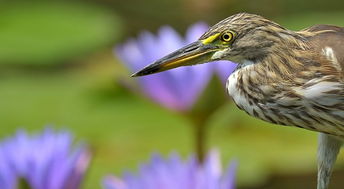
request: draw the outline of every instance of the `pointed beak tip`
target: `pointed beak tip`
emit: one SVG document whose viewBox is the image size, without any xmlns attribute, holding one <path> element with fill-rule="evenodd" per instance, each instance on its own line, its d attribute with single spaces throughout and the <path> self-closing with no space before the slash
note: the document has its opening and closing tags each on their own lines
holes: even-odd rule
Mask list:
<svg viewBox="0 0 344 189">
<path fill-rule="evenodd" d="M 155 64 L 157 63 L 153 63 L 138 71 L 131 75 L 131 77 L 137 77 L 144 76 L 156 73 L 161 72 L 160 69 L 160 65 Z"/>
<path fill-rule="evenodd" d="M 138 71 L 131 75 L 131 77 L 139 77 L 149 75 L 154 73 L 158 73 L 157 72 L 156 70 L 152 70 L 151 68 L 143 68 L 143 69 Z"/>
<path fill-rule="evenodd" d="M 140 71 L 134 73 L 130 76 L 133 77 L 138 77 L 146 75 L 144 74 Z"/>
<path fill-rule="evenodd" d="M 139 76 L 137 72 L 133 74 L 129 77 L 138 77 Z"/>
</svg>

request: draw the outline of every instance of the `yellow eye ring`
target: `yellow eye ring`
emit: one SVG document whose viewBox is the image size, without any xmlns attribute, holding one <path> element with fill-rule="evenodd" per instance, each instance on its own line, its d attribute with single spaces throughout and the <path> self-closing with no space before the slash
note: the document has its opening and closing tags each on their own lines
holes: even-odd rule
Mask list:
<svg viewBox="0 0 344 189">
<path fill-rule="evenodd" d="M 221 35 L 221 40 L 225 42 L 229 42 L 233 39 L 234 35 L 234 33 L 229 31 L 230 32 L 226 32 Z"/>
</svg>

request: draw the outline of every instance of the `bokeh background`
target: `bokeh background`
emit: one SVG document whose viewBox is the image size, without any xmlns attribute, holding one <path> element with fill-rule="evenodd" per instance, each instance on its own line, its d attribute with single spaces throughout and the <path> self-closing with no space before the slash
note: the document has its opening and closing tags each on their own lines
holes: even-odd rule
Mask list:
<svg viewBox="0 0 344 189">
<path fill-rule="evenodd" d="M 152 152 L 158 152 L 166 155 L 172 151 L 176 151 L 186 156 L 194 151 L 192 128 L 190 121 L 180 114 L 162 107 L 130 89 L 135 80 L 131 78 L 128 70 L 114 54 L 114 46 L 131 37 L 136 37 L 143 29 L 155 33 L 160 26 L 170 25 L 183 35 L 190 24 L 200 21 L 204 21 L 211 25 L 226 17 L 239 12 L 257 13 L 275 21 L 290 29 L 298 30 L 314 24 L 334 24 L 344 26 L 344 3 L 340 0 L 213 0 L 88 0 L 31 1 L 10 0 L 0 1 L 0 139 L 10 135 L 20 128 L 24 128 L 30 131 L 41 131 L 46 125 L 70 130 L 79 140 L 87 142 L 91 147 L 94 157 L 84 185 L 86 189 L 100 188 L 101 177 L 109 173 L 119 174 L 128 169 L 134 171 L 139 163 L 148 159 Z M 299 129 L 271 125 L 250 117 L 241 111 L 240 112 L 228 98 L 211 116 L 208 122 L 208 133 L 207 147 L 217 147 L 221 152 L 224 165 L 233 159 L 239 160 L 237 189 L 294 189 L 315 188 L 316 174 L 316 154 L 317 134 Z M 337 164 L 332 185 L 332 189 L 344 187 L 344 162 L 342 153 Z M 212 94 L 213 98 L 220 95 L 218 91 Z"/>
</svg>

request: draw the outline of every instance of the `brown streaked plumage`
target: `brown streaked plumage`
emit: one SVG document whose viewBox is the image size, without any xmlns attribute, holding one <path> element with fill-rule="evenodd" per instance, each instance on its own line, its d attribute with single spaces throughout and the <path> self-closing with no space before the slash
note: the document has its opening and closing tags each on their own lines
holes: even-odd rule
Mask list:
<svg viewBox="0 0 344 189">
<path fill-rule="evenodd" d="M 212 27 L 195 42 L 161 59 L 138 72 L 134 76 L 146 75 L 185 65 L 199 64 L 216 60 L 230 60 L 239 63 L 236 71 L 232 73 L 227 82 L 227 89 L 229 94 L 238 107 L 250 115 L 274 124 L 293 126 L 320 132 L 318 156 L 318 189 L 327 189 L 333 165 L 344 139 L 344 28 L 330 25 L 317 25 L 297 32 L 289 30 L 276 23 L 257 15 L 242 13 L 226 18 Z"/>
</svg>

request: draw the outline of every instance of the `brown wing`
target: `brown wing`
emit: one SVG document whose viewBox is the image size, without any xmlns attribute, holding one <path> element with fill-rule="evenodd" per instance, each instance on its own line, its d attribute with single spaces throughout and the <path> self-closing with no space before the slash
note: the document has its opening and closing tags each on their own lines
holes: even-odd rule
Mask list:
<svg viewBox="0 0 344 189">
<path fill-rule="evenodd" d="M 342 27 L 335 26 L 329 25 L 316 25 L 299 32 L 302 33 L 310 33 L 309 37 L 308 38 L 314 48 L 320 53 L 322 53 L 323 48 L 329 47 L 333 49 L 334 55 L 335 55 L 342 70 L 344 70 L 344 28 Z M 343 74 L 344 76 L 344 71 Z"/>
</svg>

